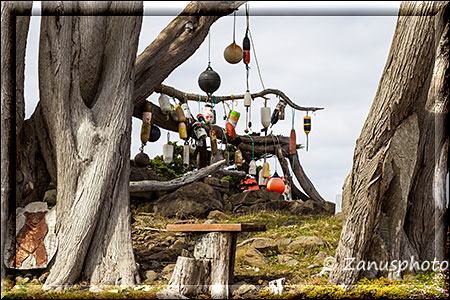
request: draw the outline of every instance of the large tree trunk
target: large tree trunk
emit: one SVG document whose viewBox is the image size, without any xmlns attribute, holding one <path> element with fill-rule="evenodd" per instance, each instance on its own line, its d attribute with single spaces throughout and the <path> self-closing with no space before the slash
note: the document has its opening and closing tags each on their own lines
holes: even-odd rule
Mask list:
<svg viewBox="0 0 450 300">
<path fill-rule="evenodd" d="M 16 133 L 20 132 L 23 125 L 25 111 L 24 98 L 24 68 L 25 52 L 32 2 L 28 1 L 21 2 L 3 1 L 1 5 L 1 51 L 2 55 L 1 64 L 1 229 L 0 261 L 1 277 L 2 281 L 6 274 L 6 268 L 4 264 L 4 242 L 6 237 L 10 207 L 14 212 L 15 200 L 9 201 L 15 198 L 11 193 L 12 188 L 15 184 L 16 176 L 15 166 L 11 162 L 11 157 L 15 152 L 15 141 Z M 19 14 L 23 16 L 16 16 Z"/>
<path fill-rule="evenodd" d="M 397 270 L 360 273 L 355 264 L 362 260 L 380 262 L 411 261 L 413 255 L 415 261 L 434 260 L 442 261 L 444 257 L 445 213 L 446 209 L 445 188 L 445 177 L 448 171 L 447 165 L 449 137 L 444 125 L 448 123 L 449 95 L 448 83 L 449 67 L 449 46 L 448 42 L 449 26 L 449 13 L 448 2 L 407 2 L 401 4 L 398 21 L 391 48 L 375 99 L 355 148 L 353 168 L 344 185 L 343 200 L 343 209 L 346 219 L 336 253 L 336 265 L 329 278 L 331 284 L 351 285 L 362 275 L 370 276 L 383 275 L 391 279 L 398 279 L 402 274 Z M 353 270 L 344 270 L 349 258 L 354 258 Z"/>
<path fill-rule="evenodd" d="M 133 108 L 134 66 L 142 17 L 142 2 L 113 3 L 105 7 L 111 15 L 119 13 L 133 16 L 114 16 L 102 17 L 71 16 L 79 9 L 83 10 L 84 3 L 61 2 L 57 3 L 43 3 L 44 14 L 58 12 L 66 16 L 42 16 L 39 56 L 39 84 L 42 116 L 47 127 L 53 152 L 56 159 L 57 205 L 57 231 L 59 246 L 50 274 L 45 284 L 45 288 L 69 285 L 76 281 L 83 269 L 93 284 L 134 284 L 137 273 L 131 241 L 129 196 L 128 192 L 131 122 Z M 100 65 L 90 64 L 99 60 Z"/>
</svg>

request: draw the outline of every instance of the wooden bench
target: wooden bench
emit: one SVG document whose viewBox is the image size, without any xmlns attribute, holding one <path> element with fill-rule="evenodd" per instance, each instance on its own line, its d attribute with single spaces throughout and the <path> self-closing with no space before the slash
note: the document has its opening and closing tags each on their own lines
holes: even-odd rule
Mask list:
<svg viewBox="0 0 450 300">
<path fill-rule="evenodd" d="M 184 257 L 178 257 L 174 271 L 170 280 L 167 290 L 183 295 L 188 295 L 204 293 L 210 293 L 211 298 L 221 299 L 225 299 L 229 298 L 229 285 L 233 283 L 237 234 L 241 232 L 252 232 L 265 231 L 267 227 L 263 224 L 245 223 L 232 224 L 177 224 L 167 225 L 167 231 L 193 233 L 195 234 L 194 258 Z"/>
</svg>

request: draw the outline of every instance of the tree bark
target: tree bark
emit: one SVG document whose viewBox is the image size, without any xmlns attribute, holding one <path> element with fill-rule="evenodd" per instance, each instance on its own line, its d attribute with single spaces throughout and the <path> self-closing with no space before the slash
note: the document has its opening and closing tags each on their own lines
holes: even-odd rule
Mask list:
<svg viewBox="0 0 450 300">
<path fill-rule="evenodd" d="M 59 248 L 44 289 L 73 284 L 83 269 L 93 284 L 135 284 L 136 269 L 131 240 L 128 185 L 129 173 L 129 160 L 133 90 L 134 86 L 134 63 L 142 17 L 136 16 L 142 13 L 142 2 L 111 3 L 109 11 L 112 16 L 118 12 L 135 16 L 84 17 L 71 15 L 80 8 L 78 3 L 52 3 L 42 4 L 44 14 L 42 18 L 39 63 L 39 82 L 42 116 L 47 126 L 52 149 L 56 159 L 57 201 L 57 233 L 59 240 Z M 97 82 L 95 96 L 91 99 L 84 99 L 83 94 L 92 88 L 83 77 L 85 64 L 90 64 L 90 60 L 81 60 L 89 49 L 95 49 L 94 57 L 101 58 L 101 73 Z M 87 27 L 97 28 L 106 25 L 104 40 L 84 40 L 82 36 Z M 66 16 L 44 16 L 58 11 Z"/>
<path fill-rule="evenodd" d="M 448 2 L 403 2 L 400 7 L 399 18 L 387 62 L 372 106 L 356 145 L 352 170 L 345 182 L 343 194 L 343 209 L 346 219 L 336 253 L 336 265 L 329 278 L 329 284 L 353 285 L 360 275 L 385 276 L 392 280 L 400 278 L 401 273 L 398 269 L 360 273 L 355 264 L 362 260 L 379 262 L 412 261 L 412 255 L 417 262 L 436 259 L 441 262 L 444 257 L 444 240 L 445 228 L 444 215 L 447 209 L 445 195 L 445 177 L 448 171 L 447 165 L 449 136 L 444 125 L 448 121 L 449 97 L 448 80 L 449 64 L 448 55 L 449 13 Z M 348 258 L 355 259 L 354 269 L 349 271 L 344 270 Z"/>
<path fill-rule="evenodd" d="M 1 51 L 2 55 L 1 64 L 1 161 L 1 240 L 0 251 L 1 281 L 6 277 L 6 268 L 4 264 L 4 242 L 6 238 L 10 208 L 14 211 L 14 201 L 15 195 L 11 194 L 12 186 L 15 185 L 16 176 L 14 166 L 11 162 L 11 156 L 15 154 L 15 141 L 16 133 L 20 132 L 23 124 L 25 111 L 24 100 L 24 65 L 26 44 L 26 40 L 31 12 L 32 2 L 28 1 L 21 2 L 3 1 L 1 4 L 1 30 L 2 34 L 1 43 Z M 23 16 L 16 16 L 19 14 Z"/>
</svg>

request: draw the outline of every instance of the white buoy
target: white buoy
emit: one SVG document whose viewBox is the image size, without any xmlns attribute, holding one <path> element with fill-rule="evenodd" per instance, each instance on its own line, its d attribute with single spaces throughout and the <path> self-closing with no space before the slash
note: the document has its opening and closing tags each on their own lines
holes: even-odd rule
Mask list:
<svg viewBox="0 0 450 300">
<path fill-rule="evenodd" d="M 168 164 L 172 162 L 173 157 L 173 153 L 174 149 L 173 145 L 168 144 L 164 144 L 163 147 L 163 159 L 166 164 Z"/>
<path fill-rule="evenodd" d="M 249 174 L 252 175 L 256 175 L 257 173 L 257 169 L 256 162 L 255 160 L 251 160 L 251 161 L 249 165 Z"/>
<path fill-rule="evenodd" d="M 183 163 L 185 167 L 189 166 L 190 158 L 190 145 L 188 144 L 184 144 L 183 149 Z"/>
<path fill-rule="evenodd" d="M 261 121 L 262 125 L 264 128 L 268 128 L 270 126 L 271 122 L 271 108 L 269 107 L 261 107 Z"/>
<path fill-rule="evenodd" d="M 246 107 L 250 107 L 251 105 L 252 100 L 250 92 L 248 90 L 245 92 L 244 99 L 244 106 Z"/>
<path fill-rule="evenodd" d="M 159 102 L 160 108 L 163 114 L 167 115 L 168 114 L 172 111 L 171 110 L 169 99 L 167 95 L 161 93 L 161 94 L 158 100 Z"/>
</svg>

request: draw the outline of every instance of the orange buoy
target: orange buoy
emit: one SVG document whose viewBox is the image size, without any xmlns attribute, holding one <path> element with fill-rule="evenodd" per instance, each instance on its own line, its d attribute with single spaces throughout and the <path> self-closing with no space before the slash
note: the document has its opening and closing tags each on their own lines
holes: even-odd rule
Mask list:
<svg viewBox="0 0 450 300">
<path fill-rule="evenodd" d="M 294 129 L 291 129 L 289 141 L 289 154 L 292 155 L 296 154 L 296 133 Z"/>
<path fill-rule="evenodd" d="M 285 190 L 285 186 L 284 182 L 279 176 L 276 171 L 273 176 L 270 178 L 269 179 L 267 183 L 267 190 L 269 191 L 273 191 L 283 194 Z"/>
</svg>

